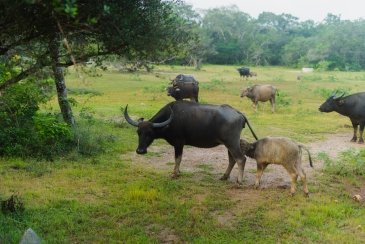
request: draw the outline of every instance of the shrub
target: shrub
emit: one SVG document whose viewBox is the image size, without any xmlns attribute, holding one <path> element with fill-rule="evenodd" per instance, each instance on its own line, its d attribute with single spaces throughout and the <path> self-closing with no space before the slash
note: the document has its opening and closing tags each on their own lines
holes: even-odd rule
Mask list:
<svg viewBox="0 0 365 244">
<path fill-rule="evenodd" d="M 93 156 L 105 152 L 109 149 L 111 149 L 111 143 L 115 141 L 116 137 L 109 131 L 110 127 L 107 123 L 95 119 L 94 115 L 94 111 L 90 107 L 85 107 L 80 110 L 78 126 L 75 130 L 75 139 L 77 146 L 77 152 L 83 155 L 89 156 Z"/>
<path fill-rule="evenodd" d="M 45 157 L 49 159 L 56 155 L 62 153 L 70 148 L 72 144 L 72 134 L 70 128 L 65 124 L 58 121 L 52 114 L 36 114 L 39 108 L 39 104 L 47 101 L 49 97 L 50 85 L 48 80 L 43 82 L 28 80 L 24 82 L 16 84 L 4 90 L 0 98 L 0 155 L 17 156 L 36 156 Z"/>
<path fill-rule="evenodd" d="M 292 100 L 286 92 L 282 91 L 278 91 L 278 93 L 276 97 L 276 102 L 277 106 L 285 107 L 290 105 L 292 104 Z"/>
<path fill-rule="evenodd" d="M 331 160 L 330 159 L 324 160 L 324 170 L 329 173 L 342 176 L 355 176 L 353 175 L 361 176 L 365 176 L 365 149 L 359 150 L 361 151 L 356 151 L 352 149 L 343 152 L 337 161 Z"/>
</svg>

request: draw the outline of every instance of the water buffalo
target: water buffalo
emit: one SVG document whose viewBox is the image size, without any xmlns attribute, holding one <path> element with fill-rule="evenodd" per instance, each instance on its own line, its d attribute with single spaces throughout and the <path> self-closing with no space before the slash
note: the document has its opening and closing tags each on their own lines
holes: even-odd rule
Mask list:
<svg viewBox="0 0 365 244">
<path fill-rule="evenodd" d="M 267 137 L 260 139 L 253 143 L 250 143 L 243 139 L 240 140 L 241 150 L 248 156 L 255 159 L 257 163 L 257 172 L 255 185 L 257 189 L 259 187 L 261 178 L 266 167 L 270 164 L 279 164 L 283 166 L 288 172 L 291 177 L 291 194 L 293 195 L 296 190 L 296 183 L 298 175 L 300 176 L 303 183 L 303 190 L 306 196 L 308 196 L 308 189 L 306 179 L 306 175 L 301 165 L 302 148 L 306 150 L 309 156 L 310 167 L 313 167 L 311 156 L 309 150 L 304 146 L 295 142 L 288 138 L 282 137 Z"/>
<path fill-rule="evenodd" d="M 246 80 L 248 77 L 257 76 L 257 73 L 255 72 L 251 72 L 249 68 L 245 67 L 241 67 L 237 69 L 238 73 L 239 71 L 240 77 L 246 77 Z"/>
<path fill-rule="evenodd" d="M 219 105 L 201 104 L 184 100 L 172 102 L 166 105 L 148 121 L 139 120 L 135 121 L 130 118 L 127 111 L 128 104 L 124 111 L 124 116 L 127 122 L 132 125 L 138 127 L 137 133 L 139 138 L 138 147 L 135 151 L 139 154 L 145 154 L 149 145 L 156 139 L 164 139 L 175 148 L 175 165 L 172 177 L 176 177 L 181 173 L 179 169 L 184 145 L 189 145 L 202 148 L 209 148 L 224 144 L 228 150 L 229 160 L 229 164 L 225 173 L 220 179 L 224 180 L 228 179 L 233 166 L 237 161 L 239 172 L 237 182 L 242 184 L 243 173 L 246 159 L 243 154 L 240 147 L 240 136 L 242 128 L 247 124 L 255 138 L 257 138 L 250 125 L 247 119 L 242 113 L 228 105 Z"/>
<path fill-rule="evenodd" d="M 247 87 L 246 89 L 242 90 L 241 97 L 245 97 L 246 96 L 252 100 L 253 104 L 254 109 L 255 107 L 255 112 L 257 112 L 257 107 L 258 101 L 265 102 L 269 100 L 271 104 L 273 113 L 275 110 L 275 98 L 277 90 L 274 86 L 270 85 L 255 85 L 251 87 Z"/>
<path fill-rule="evenodd" d="M 357 136 L 358 126 L 360 126 L 359 139 L 358 143 L 362 144 L 364 143 L 363 134 L 365 123 L 365 92 L 360 92 L 344 97 L 344 94 L 340 95 L 341 96 L 336 96 L 336 92 L 332 95 L 319 107 L 319 111 L 328 113 L 334 111 L 342 115 L 349 117 L 351 121 L 354 130 L 352 139 L 351 140 L 352 142 L 356 142 L 358 137 Z"/>
<path fill-rule="evenodd" d="M 250 69 L 246 67 L 241 67 L 237 69 L 238 73 L 239 71 L 240 77 L 246 77 L 246 80 L 249 76 L 251 77 L 252 75 L 250 73 Z"/>
<path fill-rule="evenodd" d="M 185 98 L 189 98 L 192 101 L 198 102 L 199 87 L 197 83 L 193 82 L 179 82 L 174 85 L 167 88 L 167 95 L 170 96 L 174 97 L 177 100 L 181 100 Z"/>
<path fill-rule="evenodd" d="M 198 84 L 199 83 L 192 75 L 180 74 L 178 75 L 172 80 L 171 79 L 171 84 L 174 86 L 179 83 L 184 82 L 190 82 Z"/>
</svg>

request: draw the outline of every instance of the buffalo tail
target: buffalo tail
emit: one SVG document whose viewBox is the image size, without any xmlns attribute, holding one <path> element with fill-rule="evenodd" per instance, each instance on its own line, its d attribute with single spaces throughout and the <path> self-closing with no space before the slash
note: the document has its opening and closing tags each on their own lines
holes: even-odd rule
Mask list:
<svg viewBox="0 0 365 244">
<path fill-rule="evenodd" d="M 243 117 L 244 117 L 247 124 L 252 134 L 257 141 L 258 139 L 258 138 L 252 128 L 248 120 L 245 115 L 241 113 Z"/>
<path fill-rule="evenodd" d="M 303 149 L 307 151 L 309 159 L 310 165 L 313 169 L 313 165 L 311 155 L 308 149 L 303 145 L 298 145 L 300 149 Z"/>
</svg>

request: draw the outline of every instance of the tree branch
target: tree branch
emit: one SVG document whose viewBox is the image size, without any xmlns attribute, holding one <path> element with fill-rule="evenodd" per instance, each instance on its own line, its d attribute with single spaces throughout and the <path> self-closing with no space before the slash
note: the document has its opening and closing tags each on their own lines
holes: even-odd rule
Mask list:
<svg viewBox="0 0 365 244">
<path fill-rule="evenodd" d="M 13 78 L 7 80 L 1 84 L 0 85 L 0 91 L 1 91 L 14 84 L 33 74 L 39 70 L 43 67 L 44 67 L 44 63 L 43 65 L 42 62 L 38 62 L 26 70 L 17 75 L 18 76 L 12 77 Z"/>
</svg>

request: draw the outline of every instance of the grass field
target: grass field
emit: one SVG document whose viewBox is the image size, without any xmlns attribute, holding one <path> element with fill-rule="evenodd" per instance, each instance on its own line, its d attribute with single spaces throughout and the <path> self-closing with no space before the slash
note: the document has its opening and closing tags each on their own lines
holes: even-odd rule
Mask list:
<svg viewBox="0 0 365 244">
<path fill-rule="evenodd" d="M 365 72 L 318 72 L 303 74 L 298 81 L 299 70 L 277 67 L 260 67 L 251 69 L 259 74 L 256 78 L 240 79 L 235 66 L 224 66 L 207 65 L 197 72 L 190 67 L 172 66 L 156 66 L 153 73 L 122 73 L 115 70 L 97 72 L 98 76 L 92 77 L 71 70 L 66 78 L 70 96 L 78 102 L 73 111 L 77 117 L 90 117 L 94 122 L 88 129 L 90 136 L 113 135 L 106 152 L 87 157 L 74 154 L 50 162 L 33 159 L 0 158 L 0 199 L 8 198 L 12 194 L 18 194 L 24 203 L 25 210 L 19 214 L 0 213 L 0 243 L 17 243 L 26 229 L 30 227 L 47 243 L 197 243 L 365 243 L 365 211 L 364 204 L 354 202 L 348 193 L 352 189 L 362 187 L 365 182 L 364 175 L 354 173 L 343 175 L 330 170 L 325 171 L 313 182 L 309 182 L 311 198 L 304 198 L 301 192 L 290 198 L 287 190 L 273 188 L 257 191 L 247 185 L 237 190 L 233 183 L 220 181 L 205 168 L 197 175 L 187 173 L 175 181 L 164 172 L 157 170 L 147 170 L 123 159 L 122 154 L 135 150 L 138 141 L 135 129 L 125 123 L 121 111 L 128 103 L 130 116 L 149 118 L 173 98 L 166 96 L 165 89 L 172 78 L 181 73 L 193 74 L 200 83 L 199 100 L 203 103 L 221 104 L 226 103 L 245 113 L 258 136 L 287 136 L 303 143 L 308 143 L 325 139 L 329 134 L 352 131 L 349 120 L 335 113 L 323 114 L 318 111 L 319 106 L 334 89 L 351 93 L 365 90 Z M 272 115 L 270 104 L 260 104 L 255 114 L 249 100 L 239 96 L 242 88 L 255 83 L 275 85 L 279 90 L 277 112 Z M 49 111 L 59 111 L 55 99 L 41 109 Z M 246 127 L 241 135 L 252 140 L 251 134 Z M 163 140 L 154 144 L 166 144 Z"/>
</svg>

